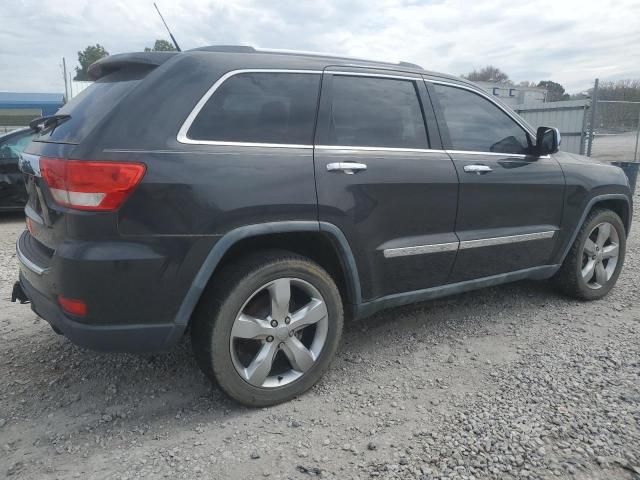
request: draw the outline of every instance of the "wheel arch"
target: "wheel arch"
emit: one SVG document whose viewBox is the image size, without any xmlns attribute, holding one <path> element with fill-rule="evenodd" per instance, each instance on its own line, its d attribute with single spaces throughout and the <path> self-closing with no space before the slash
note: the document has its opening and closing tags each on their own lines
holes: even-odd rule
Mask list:
<svg viewBox="0 0 640 480">
<path fill-rule="evenodd" d="M 212 248 L 195 277 L 182 302 L 175 319 L 176 330 L 175 335 L 176 342 L 188 325 L 192 314 L 207 284 L 224 265 L 245 253 L 257 249 L 285 249 L 307 256 L 318 263 L 330 273 L 336 282 L 346 304 L 356 305 L 361 303 L 361 295 L 359 277 L 353 253 L 342 231 L 333 224 L 314 221 L 288 221 L 284 222 L 273 222 L 240 227 L 225 234 Z"/>
<path fill-rule="evenodd" d="M 605 194 L 592 197 L 588 202 L 579 220 L 576 225 L 572 234 L 567 244 L 564 249 L 559 263 L 561 264 L 565 259 L 579 232 L 582 225 L 589 214 L 596 208 L 605 208 L 613 211 L 619 215 L 625 227 L 626 234 L 630 232 L 631 225 L 632 207 L 630 199 L 627 195 L 620 193 Z"/>
<path fill-rule="evenodd" d="M 624 225 L 626 234 L 628 235 L 631 227 L 631 216 L 629 200 L 624 196 L 623 198 L 603 199 L 594 203 L 587 214 L 594 210 L 596 208 L 603 208 L 608 209 L 616 213 L 621 219 Z"/>
</svg>

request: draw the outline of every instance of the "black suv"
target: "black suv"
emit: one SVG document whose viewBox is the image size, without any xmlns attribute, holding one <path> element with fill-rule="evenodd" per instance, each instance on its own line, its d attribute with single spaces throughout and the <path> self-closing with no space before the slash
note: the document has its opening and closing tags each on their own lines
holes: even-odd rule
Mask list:
<svg viewBox="0 0 640 480">
<path fill-rule="evenodd" d="M 51 118 L 20 159 L 28 191 L 27 228 L 16 243 L 21 272 L 13 297 L 30 302 L 34 311 L 72 341 L 87 348 L 117 351 L 160 351 L 170 349 L 188 329 L 199 366 L 233 398 L 248 405 L 269 405 L 289 399 L 312 386 L 327 368 L 339 344 L 344 318 L 364 317 L 386 308 L 517 280 L 555 278 L 568 294 L 583 299 L 600 299 L 615 285 L 623 263 L 633 204 L 628 181 L 620 168 L 558 151 L 559 133 L 553 128 L 532 129 L 513 112 L 469 82 L 406 63 L 394 64 L 303 53 L 263 51 L 247 47 L 207 47 L 180 53 L 137 53 L 111 56 L 92 65 L 90 72 L 96 82 Z"/>
</svg>

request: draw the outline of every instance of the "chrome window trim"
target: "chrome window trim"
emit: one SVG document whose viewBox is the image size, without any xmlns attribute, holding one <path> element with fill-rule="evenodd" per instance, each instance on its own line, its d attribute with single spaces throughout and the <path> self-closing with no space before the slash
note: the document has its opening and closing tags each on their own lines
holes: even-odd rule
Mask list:
<svg viewBox="0 0 640 480">
<path fill-rule="evenodd" d="M 368 151 L 377 152 L 375 151 L 400 152 L 407 152 L 430 153 L 447 153 L 443 150 L 433 149 L 415 149 L 411 148 L 389 147 L 361 146 L 351 146 L 329 145 L 316 145 L 315 148 L 317 149 L 330 150 L 347 150 Z"/>
<path fill-rule="evenodd" d="M 453 251 L 457 250 L 460 242 L 450 242 L 448 243 L 434 244 L 395 248 L 384 249 L 383 254 L 385 258 L 392 258 L 406 256 Z"/>
<path fill-rule="evenodd" d="M 500 153 L 494 152 L 471 151 L 459 150 L 447 150 L 448 153 L 453 154 L 459 154 L 480 155 L 499 156 L 506 157 L 504 156 L 511 157 L 524 158 L 529 155 L 521 154 Z"/>
<path fill-rule="evenodd" d="M 503 112 L 507 115 L 526 132 L 533 136 L 535 140 L 536 133 L 525 124 L 524 124 L 512 113 L 507 110 L 499 103 L 489 95 L 487 93 L 475 88 L 468 86 L 455 83 L 428 79 L 424 79 L 424 81 L 429 83 L 449 86 L 469 91 L 478 95 L 488 100 L 497 107 Z"/>
<path fill-rule="evenodd" d="M 247 142 L 216 141 L 206 140 L 196 140 L 188 138 L 178 138 L 179 143 L 198 145 L 207 145 L 228 146 L 251 147 L 276 148 L 312 149 L 314 145 L 298 144 L 287 144 L 269 143 Z"/>
<path fill-rule="evenodd" d="M 189 129 L 204 106 L 219 87 L 227 80 L 236 75 L 248 73 L 281 73 L 304 74 L 323 74 L 322 70 L 288 69 L 239 69 L 227 72 L 216 81 L 200 99 L 185 120 L 179 130 L 176 139 L 181 144 L 271 148 L 306 149 L 313 149 L 315 145 L 307 144 L 266 143 L 210 140 L 201 140 L 189 138 L 187 134 Z M 454 83 L 427 79 L 420 76 L 407 76 L 376 73 L 326 70 L 324 73 L 335 75 L 368 77 L 430 82 L 436 84 L 441 84 L 463 89 L 479 95 L 490 101 L 506 114 L 528 133 L 534 136 L 533 132 L 520 122 L 487 94 L 473 88 Z M 383 151 L 396 152 L 413 152 L 503 156 L 523 158 L 531 155 L 475 151 L 428 149 L 420 149 L 393 147 L 351 146 L 316 145 L 315 148 L 330 150 Z M 548 155 L 535 158 L 551 158 Z"/>
<path fill-rule="evenodd" d="M 239 146 L 277 148 L 299 148 L 312 149 L 313 145 L 300 144 L 245 142 L 222 141 L 212 140 L 201 140 L 189 138 L 187 134 L 191 126 L 202 109 L 207 102 L 215 92 L 225 81 L 234 76 L 249 73 L 279 73 L 302 74 L 322 74 L 322 71 L 318 70 L 284 69 L 239 69 L 230 71 L 221 76 L 207 91 L 200 99 L 185 120 L 178 132 L 177 137 L 177 141 L 182 144 L 205 145 Z"/>
<path fill-rule="evenodd" d="M 455 242 L 444 243 L 395 248 L 384 249 L 383 254 L 385 258 L 391 258 L 407 256 L 446 252 L 467 249 L 501 245 L 552 238 L 555 234 L 556 230 L 548 231 L 513 235 Z"/>
<path fill-rule="evenodd" d="M 201 150 L 175 149 L 177 150 L 165 149 L 112 149 L 104 149 L 103 152 L 108 153 L 135 153 L 139 154 L 143 153 L 158 154 L 178 154 L 201 155 L 216 155 L 220 154 L 225 155 L 265 155 L 265 153 L 260 151 L 251 152 L 243 151 L 242 152 L 229 150 L 230 151 Z M 252 144 L 245 145 L 253 147 L 266 145 L 269 148 L 282 148 L 281 144 Z M 301 145 L 300 148 L 309 150 L 314 147 L 310 145 Z M 286 148 L 298 148 L 294 146 L 283 147 Z M 303 152 L 308 156 L 312 153 Z M 230 146 L 238 146 L 238 144 L 234 144 Z"/>
<path fill-rule="evenodd" d="M 549 159 L 550 157 L 549 155 L 537 156 L 534 155 L 518 154 L 505 153 L 491 152 L 473 151 L 457 150 L 446 150 L 447 153 L 454 154 L 484 155 L 494 156 L 509 157 L 524 158 L 531 157 L 537 159 Z"/>
<path fill-rule="evenodd" d="M 36 274 L 40 276 L 47 272 L 48 269 L 39 266 L 29 259 L 24 254 L 20 249 L 19 244 L 19 238 L 16 244 L 16 251 L 17 257 L 20 263 L 29 270 Z"/>
<path fill-rule="evenodd" d="M 487 238 L 483 239 L 460 241 L 460 250 L 474 248 L 475 248 L 508 244 L 552 238 L 555 234 L 556 230 L 533 233 Z"/>
<path fill-rule="evenodd" d="M 315 149 L 336 150 L 378 151 L 399 152 L 445 153 L 447 153 L 443 150 L 433 149 L 420 149 L 396 147 L 357 146 L 316 145 Z M 415 82 L 423 80 L 423 78 L 418 74 L 414 77 L 408 76 L 363 72 L 339 71 L 325 70 L 324 74 L 343 76 L 352 76 L 389 79 L 404 80 L 414 81 Z M 425 123 L 425 131 L 427 127 Z M 370 68 L 374 67 L 366 67 Z"/>
</svg>

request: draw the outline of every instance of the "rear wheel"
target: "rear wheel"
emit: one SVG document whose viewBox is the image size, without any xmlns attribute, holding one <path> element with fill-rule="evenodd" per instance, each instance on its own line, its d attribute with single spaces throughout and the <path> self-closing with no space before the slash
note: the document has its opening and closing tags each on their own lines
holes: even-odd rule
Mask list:
<svg viewBox="0 0 640 480">
<path fill-rule="evenodd" d="M 590 300 L 602 298 L 610 291 L 617 281 L 624 261 L 626 245 L 626 233 L 623 223 L 616 213 L 606 210 L 597 209 L 589 214 L 575 240 L 573 245 L 556 277 L 556 282 L 564 292 L 579 299 Z"/>
<path fill-rule="evenodd" d="M 252 406 L 266 406 L 286 401 L 302 393 L 317 382 L 329 365 L 341 338 L 343 315 L 340 295 L 331 277 L 318 265 L 304 257 L 284 252 L 267 252 L 244 259 L 216 275 L 211 286 L 205 293 L 194 315 L 192 333 L 192 342 L 199 365 L 230 396 L 241 403 Z"/>
</svg>

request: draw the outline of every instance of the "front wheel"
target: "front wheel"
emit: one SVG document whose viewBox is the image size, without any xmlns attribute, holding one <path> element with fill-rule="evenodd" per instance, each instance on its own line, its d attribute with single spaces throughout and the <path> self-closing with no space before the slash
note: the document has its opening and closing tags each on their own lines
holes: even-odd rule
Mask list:
<svg viewBox="0 0 640 480">
<path fill-rule="evenodd" d="M 594 300 L 604 297 L 615 285 L 623 265 L 626 247 L 626 233 L 623 223 L 617 214 L 610 210 L 598 209 L 590 213 L 581 228 L 560 270 L 556 276 L 556 282 L 564 292 L 571 296 L 585 300 Z"/>
<path fill-rule="evenodd" d="M 192 344 L 200 367 L 230 396 L 241 403 L 251 406 L 266 406 L 286 401 L 304 392 L 318 381 L 328 366 L 338 346 L 342 334 L 343 316 L 341 298 L 333 279 L 320 266 L 306 258 L 286 252 L 267 252 L 248 257 L 228 267 L 213 278 L 213 284 L 205 293 L 195 313 L 192 331 Z"/>
</svg>

